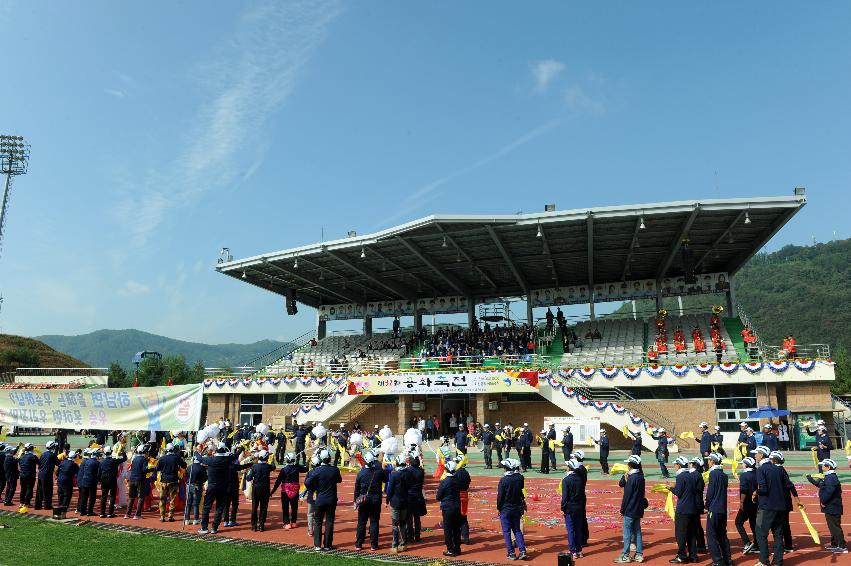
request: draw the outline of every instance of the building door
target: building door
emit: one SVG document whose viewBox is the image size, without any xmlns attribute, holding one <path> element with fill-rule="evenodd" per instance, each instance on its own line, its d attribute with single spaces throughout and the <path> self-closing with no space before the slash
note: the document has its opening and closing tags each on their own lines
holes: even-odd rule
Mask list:
<svg viewBox="0 0 851 566">
<path fill-rule="evenodd" d="M 462 412 L 466 420 L 466 416 L 469 412 L 469 395 L 455 396 L 450 396 L 446 395 L 441 397 L 441 434 L 446 434 L 453 436 L 459 429 L 459 424 L 467 425 L 465 419 L 463 423 L 459 418 Z M 454 420 L 450 416 L 455 415 Z M 451 425 L 454 422 L 454 427 Z"/>
</svg>

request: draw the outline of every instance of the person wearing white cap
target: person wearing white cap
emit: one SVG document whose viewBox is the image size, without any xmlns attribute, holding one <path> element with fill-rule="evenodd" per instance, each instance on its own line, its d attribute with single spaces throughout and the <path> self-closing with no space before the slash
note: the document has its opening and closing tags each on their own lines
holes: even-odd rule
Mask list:
<svg viewBox="0 0 851 566">
<path fill-rule="evenodd" d="M 700 425 L 701 431 L 702 429 L 700 440 L 700 452 L 704 459 L 708 457 L 711 451 L 712 436 L 709 430 L 709 425 L 705 422 L 701 422 Z M 708 465 L 703 467 L 708 470 Z"/>
<path fill-rule="evenodd" d="M 597 441 L 591 437 L 591 439 L 595 444 L 599 445 L 599 460 L 601 468 L 601 473 L 605 475 L 609 475 L 609 470 L 608 457 L 610 452 L 609 441 L 606 430 L 602 428 L 600 430 L 600 437 Z M 573 444 L 571 434 L 571 447 Z M 566 462 L 570 459 L 566 457 Z"/>
<path fill-rule="evenodd" d="M 398 454 L 396 461 L 396 467 L 390 474 L 385 488 L 386 502 L 391 508 L 392 541 L 391 552 L 405 552 L 407 544 L 407 532 L 405 526 L 408 514 L 408 489 L 409 485 L 406 458 L 405 454 Z"/>
<path fill-rule="evenodd" d="M 524 536 L 521 527 L 521 519 L 526 508 L 525 497 L 523 493 L 525 479 L 519 471 L 520 464 L 517 460 L 508 458 L 499 463 L 505 470 L 504 476 L 499 481 L 497 493 L 497 506 L 508 560 L 526 560 L 526 549 Z M 512 533 L 516 542 L 516 546 L 520 553 L 517 557 L 514 552 L 515 545 L 512 541 Z"/>
<path fill-rule="evenodd" d="M 522 471 L 532 468 L 533 465 L 531 459 L 531 448 L 533 440 L 533 435 L 527 424 L 529 423 L 524 423 L 522 432 L 516 442 L 516 446 L 520 452 L 520 459 L 522 466 Z"/>
<path fill-rule="evenodd" d="M 166 454 L 158 460 L 156 469 L 160 474 L 160 503 L 159 510 L 161 523 L 167 521 L 174 522 L 174 509 L 179 489 L 180 475 L 180 469 L 185 470 L 188 466 L 181 456 L 175 453 L 173 445 L 169 443 L 166 447 Z M 166 520 L 166 507 L 168 507 L 168 516 Z"/>
<path fill-rule="evenodd" d="M 586 511 L 586 498 L 584 482 L 576 472 L 580 465 L 577 460 L 569 460 L 568 465 L 568 471 L 561 483 L 562 494 L 560 507 L 564 517 L 568 540 L 568 548 L 574 559 L 582 557 L 582 549 L 585 543 L 584 524 L 587 520 Z"/>
<path fill-rule="evenodd" d="M 784 481 L 784 470 L 779 466 L 774 465 L 766 460 L 768 449 L 760 445 L 755 452 L 758 462 L 758 467 L 756 472 L 758 501 L 756 538 L 760 557 L 760 563 L 764 565 L 769 564 L 769 558 L 768 533 L 772 533 L 774 540 L 774 547 L 773 558 L 774 564 L 782 564 L 784 551 L 783 534 L 783 525 L 787 507 L 785 492 L 795 488 L 788 480 Z"/>
<path fill-rule="evenodd" d="M 37 467 L 39 459 L 34 452 L 34 446 L 31 442 L 24 445 L 24 452 L 19 461 L 19 474 L 21 489 L 20 498 L 22 508 L 27 508 L 31 506 L 37 474 Z"/>
<path fill-rule="evenodd" d="M 779 449 L 777 437 L 773 433 L 773 428 L 771 424 L 765 424 L 763 427 L 762 443 L 761 441 L 760 445 L 765 446 L 771 451 L 775 451 Z"/>
<path fill-rule="evenodd" d="M 785 461 L 784 455 L 778 451 L 772 451 L 769 455 L 770 461 L 782 470 L 783 481 L 787 487 L 784 493 L 784 500 L 786 509 L 783 518 L 783 536 L 784 552 L 789 553 L 794 551 L 792 534 L 789 519 L 791 511 L 796 507 L 802 507 L 796 488 L 789 477 L 788 472 L 783 465 Z"/>
<path fill-rule="evenodd" d="M 665 428 L 658 428 L 651 432 L 651 438 L 657 441 L 657 447 L 655 451 L 655 455 L 660 467 L 660 470 L 664 478 L 669 478 L 670 476 L 669 472 L 666 466 L 669 456 L 668 437 Z"/>
<path fill-rule="evenodd" d="M 59 460 L 57 455 L 58 443 L 54 441 L 49 441 L 46 445 L 46 451 L 40 456 L 39 460 L 35 501 L 35 510 L 42 508 L 48 510 L 52 510 L 53 492 L 54 470 L 59 464 Z"/>
<path fill-rule="evenodd" d="M 724 439 L 721 429 L 719 425 L 714 425 L 714 432 L 712 435 L 712 440 L 711 447 L 713 451 L 722 455 L 722 457 L 726 457 L 726 452 L 723 447 Z"/>
<path fill-rule="evenodd" d="M 246 475 L 246 481 L 252 481 L 251 531 L 265 532 L 265 524 L 270 496 L 271 496 L 270 483 L 271 472 L 275 469 L 275 465 L 268 463 L 269 454 L 267 450 L 262 450 L 256 455 L 259 461 L 253 465 Z"/>
<path fill-rule="evenodd" d="M 677 498 L 674 521 L 675 535 L 678 547 L 676 556 L 668 562 L 675 564 L 694 562 L 698 562 L 696 538 L 693 528 L 693 517 L 699 517 L 698 500 L 702 500 L 702 493 L 697 493 L 697 484 L 693 481 L 692 476 L 689 472 L 689 463 L 687 457 L 681 456 L 674 461 L 676 470 L 675 475 L 675 484 L 669 489 Z"/>
<path fill-rule="evenodd" d="M 757 447 L 757 440 L 753 430 L 751 427 L 747 427 L 745 431 L 745 440 L 743 448 L 743 456 L 747 456 L 753 453 L 753 452 Z"/>
<path fill-rule="evenodd" d="M 731 552 L 729 540 L 727 534 L 727 493 L 728 479 L 721 466 L 723 456 L 715 451 L 709 455 L 710 468 L 708 484 L 705 499 L 707 515 L 706 524 L 706 537 L 709 550 L 713 560 L 713 564 L 720 565 L 726 565 L 731 563 Z"/>
<path fill-rule="evenodd" d="M 818 496 L 821 509 L 825 516 L 827 525 L 831 534 L 831 542 L 825 548 L 836 554 L 847 554 L 848 550 L 841 524 L 841 520 L 843 513 L 842 488 L 836 472 L 837 463 L 829 458 L 820 462 L 824 471 L 824 479 L 814 479 L 811 474 L 806 476 L 809 482 L 818 488 Z"/>
<path fill-rule="evenodd" d="M 697 545 L 697 550 L 698 554 L 705 554 L 707 550 L 705 533 L 701 520 L 701 516 L 705 511 L 705 504 L 704 495 L 705 483 L 703 473 L 705 462 L 709 462 L 709 458 L 694 457 L 690 462 L 690 471 L 692 479 L 696 486 L 698 497 L 697 505 L 699 514 L 692 516 L 693 523 L 691 528 L 694 532 Z"/>
<path fill-rule="evenodd" d="M 747 554 L 758 550 L 755 544 L 757 507 L 756 498 L 757 486 L 755 469 L 756 463 L 752 457 L 746 457 L 740 462 L 745 469 L 739 476 L 739 501 L 738 510 L 735 519 L 735 525 L 743 544 L 743 554 Z M 749 523 L 753 540 L 748 534 L 744 527 L 745 522 Z"/>
<path fill-rule="evenodd" d="M 453 557 L 461 554 L 461 510 L 460 491 L 455 476 L 457 469 L 457 462 L 453 459 L 448 459 L 445 464 L 446 477 L 440 481 L 436 494 L 436 500 L 439 501 L 443 519 L 444 541 L 447 549 L 443 552 L 444 556 Z"/>
<path fill-rule="evenodd" d="M 815 435 L 817 448 L 815 453 L 820 462 L 831 458 L 831 450 L 834 448 L 826 427 L 823 423 L 823 421 L 819 421 L 819 427 Z M 819 472 L 822 472 L 823 467 L 819 464 Z"/>
<path fill-rule="evenodd" d="M 494 434 L 490 429 L 490 425 L 486 422 L 483 426 L 483 431 L 481 436 L 483 449 L 485 469 L 492 469 L 492 455 L 495 438 Z"/>
<path fill-rule="evenodd" d="M 624 491 L 620 508 L 620 512 L 623 517 L 623 538 L 624 546 L 622 554 L 613 562 L 618 563 L 643 562 L 643 545 L 640 521 L 643 517 L 647 501 L 645 497 L 645 480 L 642 469 L 640 456 L 631 454 L 626 461 L 629 471 L 620 478 L 619 485 Z M 630 544 L 635 544 L 635 556 L 629 556 Z"/>
</svg>

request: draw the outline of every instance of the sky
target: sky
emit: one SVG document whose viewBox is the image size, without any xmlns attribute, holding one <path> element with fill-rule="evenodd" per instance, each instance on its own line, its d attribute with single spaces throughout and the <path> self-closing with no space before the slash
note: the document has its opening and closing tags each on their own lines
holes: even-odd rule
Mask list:
<svg viewBox="0 0 851 566">
<path fill-rule="evenodd" d="M 533 10 L 519 4 L 367 1 L 267 2 L 0 2 L 0 18 L 9 72 L 0 93 L 0 130 L 25 137 L 32 146 L 29 173 L 15 179 L 0 255 L 1 331 L 21 335 L 80 334 L 103 328 L 135 328 L 180 339 L 217 343 L 293 338 L 315 326 L 315 311 L 303 306 L 297 316 L 286 316 L 283 299 L 213 271 L 222 246 L 239 258 L 343 236 L 352 228 L 361 234 L 434 213 L 506 214 L 541 210 L 545 202 L 561 209 L 686 199 L 789 195 L 796 186 L 807 187 L 808 206 L 767 245 L 769 252 L 784 245 L 851 237 L 849 182 L 851 174 L 851 4 L 775 2 L 538 2 Z"/>
</svg>

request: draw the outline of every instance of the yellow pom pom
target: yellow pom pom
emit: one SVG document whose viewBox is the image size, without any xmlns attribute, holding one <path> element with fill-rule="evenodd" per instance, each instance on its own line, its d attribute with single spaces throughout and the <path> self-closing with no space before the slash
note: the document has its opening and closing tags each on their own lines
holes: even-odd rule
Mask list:
<svg viewBox="0 0 851 566">
<path fill-rule="evenodd" d="M 27 506 L 21 506 L 19 510 L 20 515 L 21 514 L 25 514 L 29 512 L 29 510 Z"/>
</svg>

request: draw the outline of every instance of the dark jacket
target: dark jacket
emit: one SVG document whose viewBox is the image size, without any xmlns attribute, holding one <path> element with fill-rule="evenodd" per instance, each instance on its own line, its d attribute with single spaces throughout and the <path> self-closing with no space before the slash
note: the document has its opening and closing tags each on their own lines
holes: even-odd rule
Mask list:
<svg viewBox="0 0 851 566">
<path fill-rule="evenodd" d="M 324 464 L 314 469 L 314 473 L 310 474 L 305 481 L 305 485 L 308 489 L 312 489 L 315 494 L 315 505 L 336 505 L 338 500 L 337 491 L 337 484 L 342 483 L 342 478 L 339 469 L 334 466 Z"/>
<path fill-rule="evenodd" d="M 270 493 L 271 474 L 275 467 L 274 465 L 266 462 L 258 462 L 253 465 L 246 476 L 246 481 L 253 481 L 253 490 L 259 493 Z"/>
<path fill-rule="evenodd" d="M 759 496 L 758 505 L 758 509 L 764 510 L 785 511 L 786 507 L 784 492 L 788 488 L 785 484 L 783 477 L 783 469 L 767 461 L 757 468 L 756 475 L 758 487 L 757 490 Z"/>
<path fill-rule="evenodd" d="M 19 463 L 20 477 L 24 478 L 35 477 L 36 475 L 36 469 L 40 458 L 30 451 L 31 452 L 26 452 L 20 457 Z"/>
<path fill-rule="evenodd" d="M 460 491 L 456 477 L 452 476 L 446 476 L 440 483 L 436 494 L 436 498 L 440 503 L 440 509 L 443 511 L 451 511 L 460 510 Z"/>
<path fill-rule="evenodd" d="M 100 482 L 104 483 L 111 484 L 117 481 L 119 466 L 126 460 L 126 456 L 123 452 L 120 457 L 116 459 L 111 457 L 110 455 L 105 456 L 103 460 L 100 463 L 98 478 Z"/>
<path fill-rule="evenodd" d="M 78 473 L 79 467 L 72 458 L 65 458 L 60 463 L 58 467 L 58 472 L 57 481 L 58 485 L 65 487 L 72 487 L 74 479 Z"/>
<path fill-rule="evenodd" d="M 525 498 L 523 494 L 523 490 L 525 483 L 524 475 L 517 473 L 502 476 L 498 484 L 497 497 L 497 508 L 498 512 L 507 514 L 518 513 L 522 514 L 525 510 Z"/>
<path fill-rule="evenodd" d="M 793 511 L 793 502 L 792 497 L 798 497 L 797 490 L 791 480 L 786 469 L 782 466 L 778 466 L 782 471 L 783 483 L 788 487 L 784 492 L 784 501 L 787 513 Z"/>
<path fill-rule="evenodd" d="M 458 485 L 460 491 L 468 491 L 469 487 L 471 483 L 471 477 L 468 471 L 464 468 L 460 468 L 456 471 L 455 475 Z"/>
<path fill-rule="evenodd" d="M 93 458 L 85 458 L 80 465 L 77 479 L 78 487 L 89 488 L 97 487 L 99 472 L 99 462 Z"/>
<path fill-rule="evenodd" d="M 390 473 L 386 489 L 386 502 L 394 509 L 407 509 L 408 505 L 408 485 L 409 481 L 408 477 L 407 469 L 397 469 Z"/>
<path fill-rule="evenodd" d="M 189 465 L 186 476 L 187 478 L 187 483 L 198 486 L 202 485 L 206 482 L 208 477 L 206 468 L 200 463 L 194 463 Z"/>
<path fill-rule="evenodd" d="M 752 469 L 748 469 L 739 475 L 739 491 L 742 496 L 742 508 L 749 511 L 757 509 L 757 503 L 753 501 L 752 496 L 757 490 L 756 472 Z"/>
<path fill-rule="evenodd" d="M 705 455 L 711 451 L 711 446 L 712 436 L 708 430 L 704 430 L 701 436 L 700 443 L 700 452 Z"/>
<path fill-rule="evenodd" d="M 295 436 L 295 441 L 294 443 L 297 448 L 303 449 L 306 443 L 306 438 L 308 434 L 307 431 L 301 429 L 296 431 Z"/>
<path fill-rule="evenodd" d="M 565 433 L 562 438 L 562 451 L 568 456 L 573 452 L 574 438 L 572 433 Z M 602 450 L 602 443 L 601 448 Z"/>
<path fill-rule="evenodd" d="M 706 492 L 705 503 L 706 510 L 710 513 L 727 514 L 727 497 L 728 477 L 720 467 L 712 469 L 709 473 L 708 487 Z"/>
<path fill-rule="evenodd" d="M 228 472 L 228 489 L 230 493 L 235 494 L 239 493 L 241 491 L 240 484 L 239 472 L 249 468 L 253 465 L 249 462 L 238 464 L 238 458 L 239 452 L 236 454 L 231 456 L 230 465 Z"/>
<path fill-rule="evenodd" d="M 566 475 L 562 480 L 562 486 L 561 509 L 563 513 L 580 511 L 584 511 L 586 503 L 586 497 L 582 479 L 576 472 Z"/>
<path fill-rule="evenodd" d="M 138 454 L 131 460 L 129 481 L 139 482 L 144 481 L 148 472 L 155 471 L 156 468 L 150 468 L 148 464 L 148 459 L 146 455 Z"/>
<path fill-rule="evenodd" d="M 366 496 L 367 503 L 373 505 L 380 505 L 383 491 L 382 484 L 387 483 L 387 472 L 376 464 L 374 465 L 361 469 L 356 477 L 354 489 L 354 498 L 356 499 L 361 495 Z"/>
<path fill-rule="evenodd" d="M 766 446 L 772 451 L 778 450 L 778 440 L 776 436 L 772 434 L 764 433 L 762 438 L 763 438 L 762 445 Z"/>
<path fill-rule="evenodd" d="M 825 474 L 823 479 L 815 479 L 808 475 L 807 478 L 812 484 L 818 487 L 818 493 L 821 510 L 826 514 L 839 516 L 843 515 L 842 489 L 838 476 L 835 472 L 829 472 Z"/>
<path fill-rule="evenodd" d="M 600 457 L 608 457 L 609 453 L 609 440 L 608 436 L 601 436 L 598 443 L 599 445 Z"/>
<path fill-rule="evenodd" d="M 697 494 L 697 485 L 693 480 L 689 471 L 678 471 L 676 475 L 675 484 L 670 490 L 677 498 L 677 500 L 675 512 L 679 514 L 698 514 L 699 510 L 696 503 L 698 498 L 702 498 L 702 494 Z"/>
<path fill-rule="evenodd" d="M 56 453 L 52 450 L 47 450 L 40 456 L 38 467 L 38 479 L 44 481 L 50 479 L 52 479 L 55 467 L 59 465 L 59 461 Z"/>
<path fill-rule="evenodd" d="M 273 488 L 273 492 L 277 490 L 281 483 L 293 483 L 297 484 L 300 480 L 299 474 L 308 472 L 308 468 L 305 466 L 293 464 L 282 467 L 275 481 Z"/>
<path fill-rule="evenodd" d="M 620 511 L 623 516 L 635 519 L 639 519 L 643 517 L 645 508 L 645 478 L 642 472 L 639 472 L 627 474 L 620 479 L 619 486 L 624 488 Z"/>
<path fill-rule="evenodd" d="M 171 483 L 175 483 L 179 481 L 179 469 L 186 469 L 187 466 L 184 460 L 178 455 L 173 453 L 169 453 L 161 457 L 158 461 L 156 469 L 160 474 L 160 482 L 164 484 Z"/>
<path fill-rule="evenodd" d="M 699 513 L 703 513 L 705 510 L 705 502 L 704 497 L 705 483 L 703 477 L 702 470 L 695 470 L 693 467 L 689 472 L 692 480 L 695 484 L 696 506 Z"/>
<path fill-rule="evenodd" d="M 455 443 L 458 448 L 465 448 L 467 445 L 467 435 L 466 431 L 459 431 L 455 433 Z"/>
<path fill-rule="evenodd" d="M 631 454 L 636 455 L 641 455 L 642 447 L 642 443 L 641 436 L 639 435 L 634 437 L 634 438 L 631 450 Z"/>
<path fill-rule="evenodd" d="M 230 469 L 234 459 L 232 455 L 228 453 L 226 454 L 220 454 L 210 457 L 201 458 L 202 464 L 206 466 L 208 479 L 207 482 L 207 492 L 211 495 L 218 492 L 228 492 Z"/>
<path fill-rule="evenodd" d="M 487 430 L 482 433 L 482 442 L 484 447 L 492 446 L 494 442 L 494 435 L 491 431 Z"/>
<path fill-rule="evenodd" d="M 420 516 L 425 515 L 427 511 L 423 490 L 425 471 L 420 466 L 408 466 L 407 471 L 409 476 L 408 491 L 408 497 L 410 513 Z"/>
</svg>

